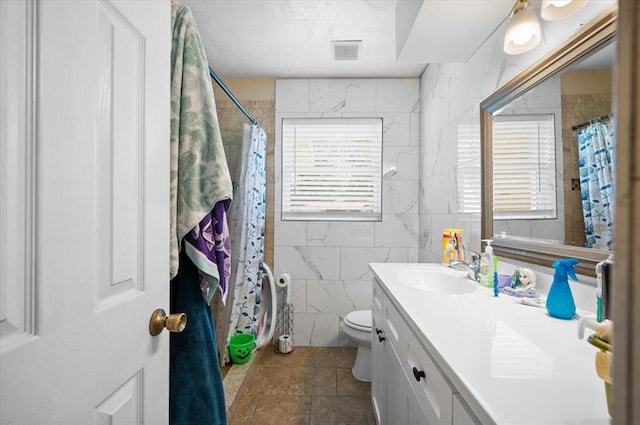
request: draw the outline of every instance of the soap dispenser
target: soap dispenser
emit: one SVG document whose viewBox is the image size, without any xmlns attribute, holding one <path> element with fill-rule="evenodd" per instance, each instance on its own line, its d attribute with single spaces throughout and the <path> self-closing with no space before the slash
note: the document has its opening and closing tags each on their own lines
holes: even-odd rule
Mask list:
<svg viewBox="0 0 640 425">
<path fill-rule="evenodd" d="M 568 281 L 568 277 L 571 277 L 573 281 L 578 281 L 574 269 L 575 265 L 580 261 L 576 259 L 570 258 L 556 261 L 552 265 L 555 270 L 553 281 L 547 297 L 546 306 L 549 315 L 560 319 L 569 320 L 573 318 L 576 312 L 576 307 Z"/>
<path fill-rule="evenodd" d="M 486 246 L 484 252 L 481 257 L 480 264 L 480 282 L 482 286 L 489 287 L 493 287 L 494 283 L 495 261 L 493 253 L 493 249 L 491 245 L 492 239 L 486 239 L 482 242 L 486 242 Z"/>
</svg>

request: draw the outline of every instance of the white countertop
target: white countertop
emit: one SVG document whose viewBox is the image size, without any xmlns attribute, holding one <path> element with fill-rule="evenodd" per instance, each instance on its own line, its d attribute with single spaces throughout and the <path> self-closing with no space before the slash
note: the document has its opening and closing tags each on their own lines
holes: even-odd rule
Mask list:
<svg viewBox="0 0 640 425">
<path fill-rule="evenodd" d="M 502 294 L 498 297 L 493 297 L 493 290 L 479 285 L 473 294 L 449 295 L 421 291 L 398 283 L 395 277 L 397 269 L 417 264 L 371 263 L 370 267 L 406 320 L 411 324 L 419 339 L 430 352 L 444 373 L 483 423 L 490 421 L 500 425 L 523 424 L 532 425 L 573 424 L 590 425 L 611 423 L 607 411 L 604 384 L 596 375 L 595 366 L 596 349 L 585 340 L 577 339 L 577 320 L 566 321 L 550 317 L 544 308 L 531 307 L 514 303 L 514 298 Z"/>
</svg>

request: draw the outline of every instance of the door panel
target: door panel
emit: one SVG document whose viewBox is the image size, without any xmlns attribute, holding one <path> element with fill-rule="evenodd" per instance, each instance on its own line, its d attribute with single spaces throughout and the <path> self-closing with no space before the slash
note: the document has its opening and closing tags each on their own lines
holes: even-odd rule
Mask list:
<svg viewBox="0 0 640 425">
<path fill-rule="evenodd" d="M 125 425 L 142 423 L 143 413 L 142 409 L 143 405 L 141 398 L 141 394 L 143 385 L 142 377 L 142 373 L 138 372 L 113 393 L 108 396 L 104 401 L 97 406 L 96 411 L 96 425 Z"/>
<path fill-rule="evenodd" d="M 31 77 L 36 81 L 35 96 L 24 95 L 24 102 L 33 106 L 35 115 L 24 114 L 25 126 L 34 128 L 34 151 L 32 157 L 34 176 L 33 251 L 23 250 L 25 264 L 34 264 L 34 283 L 2 274 L 2 289 L 15 285 L 25 293 L 34 288 L 33 335 L 16 344 L 2 333 L 0 380 L 1 395 L 0 424 L 166 423 L 168 419 L 168 333 L 153 337 L 148 333 L 148 320 L 156 307 L 169 308 L 168 256 L 169 194 L 169 107 L 170 1 L 122 1 L 88 0 L 74 1 L 8 2 L 26 12 L 33 7 L 33 21 L 10 19 L 3 6 L 0 16 L 4 39 L 5 29 L 37 39 Z M 21 221 L 2 210 L 2 241 L 7 229 L 18 227 L 18 234 L 29 234 L 29 219 Z M 2 131 L 2 152 L 14 150 L 28 139 L 16 131 Z M 2 266 L 13 260 L 9 250 L 2 247 Z M 2 95 L 2 111 L 15 107 Z M 3 87 L 17 82 L 12 79 L 3 72 Z M 3 117 L 3 124 L 20 122 Z M 2 197 L 12 192 L 3 185 Z M 4 48 L 1 63 L 6 64 Z"/>
<path fill-rule="evenodd" d="M 140 75 L 144 68 L 144 38 L 126 18 L 109 3 L 100 2 L 97 9 L 97 54 L 98 68 L 97 83 L 99 88 L 98 101 L 96 150 L 98 159 L 96 171 L 97 177 L 97 234 L 112 235 L 98 245 L 98 270 L 97 293 L 99 306 L 109 305 L 111 300 L 134 295 L 142 290 L 141 250 L 143 241 L 142 215 L 145 207 L 139 200 L 144 198 L 143 176 L 144 120 L 131 118 L 141 117 L 144 97 L 144 75 Z"/>
<path fill-rule="evenodd" d="M 35 9 L 30 3 L 0 2 L 0 16 L 2 20 L 0 27 L 0 95 L 0 168 L 0 349 L 20 343 L 33 336 L 34 328 L 33 256 L 34 198 L 35 192 L 33 186 L 35 172 L 34 153 L 34 103 L 28 100 L 33 96 L 35 80 L 34 48 L 35 38 Z M 5 25 L 5 21 L 12 24 Z"/>
</svg>

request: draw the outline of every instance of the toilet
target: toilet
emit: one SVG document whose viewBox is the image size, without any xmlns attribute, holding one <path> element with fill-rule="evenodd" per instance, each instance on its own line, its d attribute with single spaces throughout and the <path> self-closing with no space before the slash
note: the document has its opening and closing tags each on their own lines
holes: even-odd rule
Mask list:
<svg viewBox="0 0 640 425">
<path fill-rule="evenodd" d="M 358 348 L 355 362 L 352 371 L 353 376 L 359 381 L 370 382 L 371 380 L 372 361 L 371 354 L 371 338 L 372 314 L 371 310 L 359 310 L 349 313 L 344 319 L 344 325 L 343 329 L 345 333 L 351 340 L 355 342 Z"/>
</svg>

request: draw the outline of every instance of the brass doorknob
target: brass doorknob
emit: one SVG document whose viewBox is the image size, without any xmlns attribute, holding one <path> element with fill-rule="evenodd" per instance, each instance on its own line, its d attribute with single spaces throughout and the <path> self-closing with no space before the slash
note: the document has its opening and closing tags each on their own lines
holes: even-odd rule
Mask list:
<svg viewBox="0 0 640 425">
<path fill-rule="evenodd" d="M 185 329 L 187 322 L 187 317 L 185 313 L 179 313 L 168 315 L 166 313 L 163 309 L 159 308 L 154 311 L 149 322 L 149 331 L 152 336 L 160 334 L 165 327 L 171 332 L 181 332 Z"/>
</svg>

